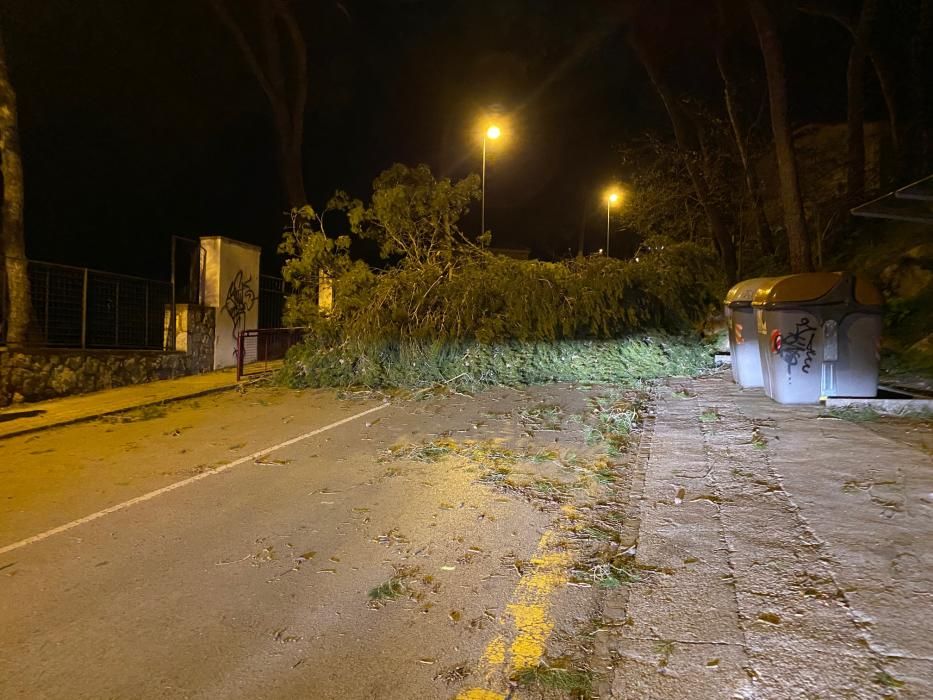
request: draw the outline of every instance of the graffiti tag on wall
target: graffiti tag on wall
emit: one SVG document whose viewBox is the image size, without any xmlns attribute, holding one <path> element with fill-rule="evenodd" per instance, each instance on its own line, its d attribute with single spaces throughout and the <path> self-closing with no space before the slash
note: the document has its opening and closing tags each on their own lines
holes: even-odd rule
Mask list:
<svg viewBox="0 0 933 700">
<path fill-rule="evenodd" d="M 787 367 L 788 378 L 790 377 L 794 368 L 799 366 L 802 373 L 809 374 L 816 351 L 813 346 L 817 328 L 811 325 L 809 317 L 803 317 L 796 323 L 794 331 L 783 334 L 775 330 L 771 338 L 771 353 L 779 354 Z"/>
<path fill-rule="evenodd" d="M 242 269 L 236 275 L 230 285 L 225 299 L 224 308 L 233 321 L 232 335 L 234 340 L 234 356 L 238 354 L 238 334 L 245 324 L 246 314 L 254 305 L 257 296 L 250 286 L 252 279 L 251 277 L 244 279 Z"/>
</svg>

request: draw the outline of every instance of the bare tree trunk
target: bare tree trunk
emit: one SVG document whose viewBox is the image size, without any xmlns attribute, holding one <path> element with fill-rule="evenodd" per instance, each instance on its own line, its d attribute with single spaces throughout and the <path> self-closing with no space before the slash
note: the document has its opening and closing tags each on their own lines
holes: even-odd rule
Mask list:
<svg viewBox="0 0 933 700">
<path fill-rule="evenodd" d="M 291 208 L 299 208 L 308 202 L 305 192 L 303 169 L 303 162 L 300 144 L 290 144 L 291 151 L 288 155 L 283 157 L 283 182 L 287 200 Z"/>
<path fill-rule="evenodd" d="M 849 57 L 847 72 L 847 124 L 848 146 L 847 198 L 850 208 L 861 203 L 865 196 L 865 153 L 864 130 L 864 70 L 871 29 L 877 9 L 877 0 L 864 0 L 861 12 Z"/>
<path fill-rule="evenodd" d="M 750 164 L 746 142 L 745 131 L 740 122 L 735 96 L 735 84 L 729 71 L 724 44 L 720 40 L 716 46 L 716 61 L 723 84 L 724 100 L 734 139 L 742 166 L 746 186 L 755 216 L 759 244 L 762 251 L 766 256 L 774 253 L 774 245 L 770 227 L 765 211 L 759 184 Z"/>
<path fill-rule="evenodd" d="M 886 107 L 888 116 L 891 144 L 893 155 L 895 179 L 899 179 L 904 167 L 903 143 L 904 145 L 903 126 L 898 105 L 898 96 L 896 71 L 888 54 L 873 46 L 869 46 L 868 55 L 872 63 Z"/>
<path fill-rule="evenodd" d="M 865 154 L 864 131 L 864 73 L 865 53 L 856 41 L 850 49 L 847 71 L 847 201 L 849 209 L 864 201 L 865 189 Z"/>
<path fill-rule="evenodd" d="M 25 249 L 23 209 L 24 199 L 23 174 L 18 129 L 16 95 L 9 77 L 3 40 L 0 35 L 0 152 L 3 187 L 1 251 L 4 259 L 6 285 L 10 303 L 8 316 L 7 345 L 19 346 L 27 343 L 31 311 L 30 290 Z"/>
<path fill-rule="evenodd" d="M 788 237 L 790 267 L 795 272 L 812 271 L 812 262 L 809 233 L 806 225 L 799 183 L 793 137 L 789 121 L 786 79 L 783 50 L 774 18 L 763 0 L 749 0 L 749 6 L 759 39 L 765 66 L 768 85 L 772 129 L 775 141 L 775 151 L 778 167 L 785 224 Z"/>
<path fill-rule="evenodd" d="M 677 144 L 684 157 L 688 175 L 708 221 L 713 240 L 724 266 L 727 279 L 730 284 L 735 281 L 737 270 L 737 263 L 734 243 L 718 208 L 712 200 L 707 182 L 701 170 L 693 160 L 695 151 L 687 120 L 666 83 L 662 78 L 659 69 L 645 48 L 635 36 L 630 34 L 630 43 L 644 66 L 661 99 L 670 118 Z"/>
<path fill-rule="evenodd" d="M 916 106 L 914 110 L 914 131 L 917 147 L 917 168 L 914 175 L 927 175 L 933 165 L 933 101 L 933 91 L 930 86 L 931 74 L 933 65 L 933 0 L 921 0 L 918 24 L 911 50 L 911 63 L 912 83 L 915 87 Z"/>
<path fill-rule="evenodd" d="M 308 202 L 305 191 L 303 168 L 302 143 L 300 135 L 296 139 L 287 123 L 281 123 L 278 128 L 280 146 L 279 155 L 280 171 L 283 189 L 290 208 L 299 208 Z"/>
<path fill-rule="evenodd" d="M 884 100 L 888 116 L 891 145 L 896 179 L 900 179 L 905 165 L 902 150 L 904 139 L 898 104 L 898 98 L 896 70 L 889 55 L 866 34 L 864 40 L 862 62 L 866 54 L 871 62 Z M 800 10 L 807 13 L 832 19 L 846 29 L 852 36 L 854 42 L 847 74 L 847 81 L 850 85 L 857 77 L 852 74 L 854 54 L 861 30 L 860 26 L 849 17 L 841 14 L 832 8 L 806 3 L 798 5 Z M 877 0 L 867 0 L 861 16 L 866 18 L 866 11 L 871 5 L 869 16 L 873 17 L 877 9 Z M 848 114 L 852 113 L 853 105 L 849 105 Z M 860 84 L 864 86 L 863 77 Z M 863 71 L 863 67 L 858 68 Z"/>
<path fill-rule="evenodd" d="M 307 47 L 296 18 L 285 0 L 265 0 L 257 5 L 259 13 L 259 42 L 262 46 L 261 52 L 251 44 L 245 32 L 223 0 L 209 0 L 221 21 L 226 26 L 254 76 L 268 99 L 279 144 L 279 167 L 283 192 L 290 208 L 299 208 L 308 202 L 304 182 L 302 149 L 303 143 L 304 113 L 307 97 Z M 279 39 L 282 27 L 287 41 L 287 70 L 283 65 L 283 42 Z"/>
</svg>

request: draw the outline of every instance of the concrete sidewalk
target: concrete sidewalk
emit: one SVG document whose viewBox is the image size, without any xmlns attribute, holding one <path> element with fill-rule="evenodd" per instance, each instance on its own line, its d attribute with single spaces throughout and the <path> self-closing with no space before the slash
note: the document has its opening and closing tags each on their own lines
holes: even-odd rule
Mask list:
<svg viewBox="0 0 933 700">
<path fill-rule="evenodd" d="M 608 600 L 606 611 L 613 624 L 597 646 L 609 671 L 601 696 L 619 698 L 931 698 L 933 694 L 933 531 L 933 472 L 930 468 L 930 423 L 892 418 L 866 424 L 829 418 L 821 408 L 782 406 L 766 399 L 760 391 L 744 391 L 721 376 L 673 384 L 660 390 L 654 432 L 644 470 L 635 562 L 642 580 Z"/>
<path fill-rule="evenodd" d="M 12 406 L 0 410 L 0 440 L 16 435 L 95 418 L 136 408 L 193 397 L 234 388 L 237 384 L 235 368 L 202 374 L 123 387 L 65 398 Z"/>
</svg>

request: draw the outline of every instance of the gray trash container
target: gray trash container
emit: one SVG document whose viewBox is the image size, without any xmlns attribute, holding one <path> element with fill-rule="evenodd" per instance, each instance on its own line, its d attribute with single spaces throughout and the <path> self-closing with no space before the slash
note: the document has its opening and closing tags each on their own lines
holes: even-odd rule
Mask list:
<svg viewBox="0 0 933 700">
<path fill-rule="evenodd" d="M 752 302 L 759 288 L 770 283 L 775 278 L 754 278 L 740 282 L 730 289 L 724 300 L 726 325 L 728 329 L 731 358 L 732 375 L 735 382 L 744 388 L 763 387 L 761 358 Z"/>
<path fill-rule="evenodd" d="M 847 272 L 799 274 L 776 278 L 759 289 L 753 300 L 764 384 L 767 395 L 782 404 L 814 404 L 826 397 L 875 397 L 877 390 L 879 349 L 882 323 L 882 296 L 872 285 Z"/>
</svg>

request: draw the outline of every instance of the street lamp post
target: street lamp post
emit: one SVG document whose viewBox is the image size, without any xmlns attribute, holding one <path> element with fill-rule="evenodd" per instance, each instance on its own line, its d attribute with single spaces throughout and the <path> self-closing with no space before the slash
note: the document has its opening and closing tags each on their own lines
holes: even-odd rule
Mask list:
<svg viewBox="0 0 933 700">
<path fill-rule="evenodd" d="M 501 131 L 499 127 L 495 125 L 490 125 L 486 130 L 483 137 L 482 169 L 481 184 L 481 234 L 485 234 L 485 190 L 486 168 L 486 155 L 487 139 L 498 139 L 501 135 Z"/>
<path fill-rule="evenodd" d="M 610 234 L 611 212 L 611 206 L 618 201 L 619 195 L 615 192 L 610 192 L 607 197 L 607 225 L 606 244 L 605 253 L 608 258 L 609 252 Z"/>
</svg>

